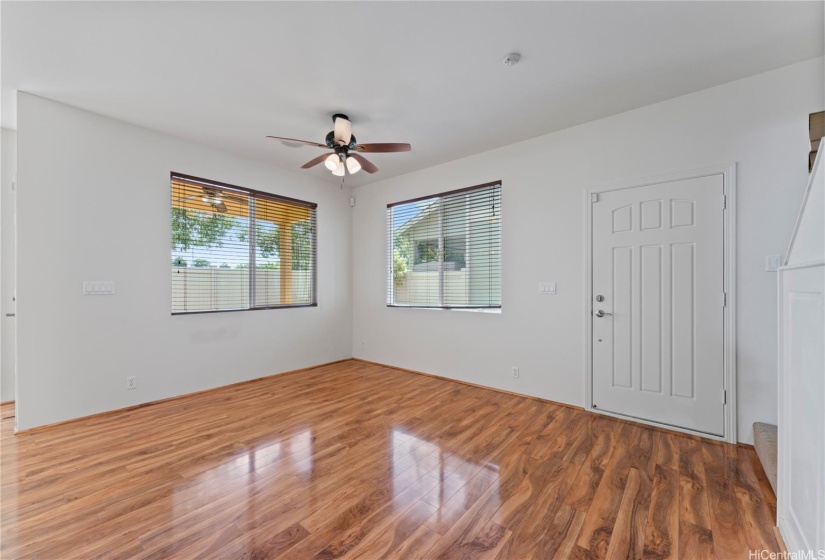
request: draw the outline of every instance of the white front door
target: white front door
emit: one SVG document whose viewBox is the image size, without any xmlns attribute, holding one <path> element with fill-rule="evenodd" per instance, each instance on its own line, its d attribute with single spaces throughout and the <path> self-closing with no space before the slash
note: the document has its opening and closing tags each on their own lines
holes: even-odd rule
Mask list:
<svg viewBox="0 0 825 560">
<path fill-rule="evenodd" d="M 720 174 L 599 193 L 592 203 L 592 402 L 595 409 L 718 436 L 724 433 L 724 177 Z"/>
</svg>

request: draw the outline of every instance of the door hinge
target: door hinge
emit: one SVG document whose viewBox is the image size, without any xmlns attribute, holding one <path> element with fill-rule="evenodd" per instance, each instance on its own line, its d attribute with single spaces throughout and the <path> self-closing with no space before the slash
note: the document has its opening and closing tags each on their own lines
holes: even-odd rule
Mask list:
<svg viewBox="0 0 825 560">
<path fill-rule="evenodd" d="M 723 195 L 722 206 L 723 210 L 727 208 L 727 196 L 725 195 Z"/>
<path fill-rule="evenodd" d="M 726 307 L 727 305 L 727 296 L 726 292 L 723 292 L 722 297 L 722 307 Z"/>
<path fill-rule="evenodd" d="M 599 202 L 599 193 L 591 193 L 591 203 L 595 203 Z"/>
<path fill-rule="evenodd" d="M 723 389 L 722 392 L 722 404 L 727 404 L 727 391 Z"/>
</svg>

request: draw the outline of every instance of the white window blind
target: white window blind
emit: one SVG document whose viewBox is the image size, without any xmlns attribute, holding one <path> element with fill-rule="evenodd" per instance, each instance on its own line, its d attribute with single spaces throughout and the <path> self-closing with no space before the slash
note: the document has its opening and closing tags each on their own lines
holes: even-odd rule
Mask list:
<svg viewBox="0 0 825 560">
<path fill-rule="evenodd" d="M 302 306 L 316 305 L 316 204 L 270 194 L 180 174 L 173 173 L 171 179 L 171 309 L 173 314 Z"/>
<path fill-rule="evenodd" d="M 501 308 L 501 182 L 494 182 L 473 187 L 387 205 L 387 242 L 388 252 L 387 305 L 392 306 L 439 308 Z"/>
</svg>

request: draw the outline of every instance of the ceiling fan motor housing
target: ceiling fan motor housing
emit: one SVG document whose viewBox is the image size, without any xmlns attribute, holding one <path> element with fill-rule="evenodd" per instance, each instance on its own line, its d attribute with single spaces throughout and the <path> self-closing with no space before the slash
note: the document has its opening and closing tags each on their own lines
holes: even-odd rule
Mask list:
<svg viewBox="0 0 825 560">
<path fill-rule="evenodd" d="M 325 141 L 326 145 L 332 149 L 336 149 L 339 147 L 336 142 L 335 139 L 334 131 L 330 131 L 326 136 Z M 357 142 L 355 135 L 351 135 L 350 142 L 344 147 L 348 149 L 352 149 L 356 146 Z"/>
</svg>

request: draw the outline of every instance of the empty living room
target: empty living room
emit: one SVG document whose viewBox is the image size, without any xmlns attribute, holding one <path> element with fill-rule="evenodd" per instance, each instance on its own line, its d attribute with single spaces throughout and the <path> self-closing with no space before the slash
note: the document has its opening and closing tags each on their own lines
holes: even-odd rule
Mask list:
<svg viewBox="0 0 825 560">
<path fill-rule="evenodd" d="M 0 559 L 17 560 L 212 559 L 550 559 L 825 560 L 825 148 L 825 1 L 794 1 L 86 1 L 0 0 Z"/>
</svg>

